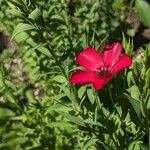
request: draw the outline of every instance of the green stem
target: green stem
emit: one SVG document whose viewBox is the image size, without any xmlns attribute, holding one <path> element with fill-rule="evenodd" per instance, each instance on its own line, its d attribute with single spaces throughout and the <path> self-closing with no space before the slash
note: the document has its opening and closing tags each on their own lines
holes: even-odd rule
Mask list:
<svg viewBox="0 0 150 150">
<path fill-rule="evenodd" d="M 51 47 L 51 45 L 48 40 L 44 37 L 42 32 L 39 30 L 40 35 L 42 35 L 41 41 L 42 39 L 42 41 L 47 43 L 47 45 L 46 46 L 49 51 L 51 55 L 55 61 L 60 70 L 66 79 L 68 80 L 68 77 L 64 69 L 61 64 L 62 64 L 57 58 L 57 57 L 53 51 Z"/>
<path fill-rule="evenodd" d="M 54 52 L 53 52 L 51 47 L 49 46 L 51 45 L 47 45 L 47 47 L 49 50 L 49 51 L 51 54 L 57 65 L 62 73 L 65 77 L 67 80 L 68 78 L 64 69 L 61 64 L 62 64 L 57 58 L 57 57 Z"/>
<path fill-rule="evenodd" d="M 108 86 L 109 92 L 109 93 L 112 104 L 114 104 L 114 102 L 112 94 L 111 86 L 110 85 Z"/>
<path fill-rule="evenodd" d="M 61 71 L 63 75 L 64 75 L 67 80 L 68 80 L 68 76 L 67 76 L 65 71 L 61 64 L 61 63 L 57 58 L 57 57 L 50 46 L 49 44 L 48 46 L 49 52 L 50 52 L 57 65 Z M 80 110 L 78 99 L 78 95 L 76 89 L 73 89 L 75 88 L 71 86 L 70 88 L 72 97 L 72 101 L 75 106 L 75 107 L 79 112 Z"/>
<path fill-rule="evenodd" d="M 148 146 L 150 150 L 150 127 L 148 127 Z"/>
<path fill-rule="evenodd" d="M 43 42 L 47 43 L 47 45 L 46 46 L 49 51 L 51 55 L 55 61 L 60 70 L 66 79 L 68 80 L 68 77 L 65 70 L 62 65 L 62 61 L 61 63 L 57 58 L 57 57 L 52 49 L 50 42 L 44 37 L 42 33 L 41 33 Z M 71 99 L 72 102 L 76 109 L 76 110 L 80 111 L 80 108 L 78 100 L 78 94 L 75 88 L 74 88 L 71 84 L 70 89 L 71 94 L 70 94 L 72 98 Z M 40 29 L 39 32 L 41 32 Z"/>
<path fill-rule="evenodd" d="M 75 107 L 75 108 L 79 113 L 81 111 L 80 108 L 78 97 L 78 93 L 76 89 L 77 88 L 72 85 L 69 86 L 70 90 L 70 97 L 72 102 Z"/>
<path fill-rule="evenodd" d="M 97 91 L 92 87 L 93 91 L 94 94 L 93 94 L 95 97 L 96 102 L 98 107 L 97 108 L 99 107 L 99 110 L 101 110 L 101 106 L 102 106 L 100 102 L 100 99 L 99 99 Z"/>
</svg>

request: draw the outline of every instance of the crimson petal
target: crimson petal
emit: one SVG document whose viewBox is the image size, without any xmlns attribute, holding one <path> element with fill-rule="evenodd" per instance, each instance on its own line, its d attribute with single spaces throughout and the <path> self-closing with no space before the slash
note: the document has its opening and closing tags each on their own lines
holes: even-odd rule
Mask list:
<svg viewBox="0 0 150 150">
<path fill-rule="evenodd" d="M 94 80 L 93 85 L 97 91 L 101 89 L 102 87 L 103 89 L 103 87 L 106 83 L 106 78 L 95 78 L 95 82 Z"/>
<path fill-rule="evenodd" d="M 95 78 L 95 82 L 94 80 L 93 85 L 97 91 L 104 87 L 112 78 L 112 74 L 109 74 L 105 77 L 101 78 L 99 77 Z"/>
<path fill-rule="evenodd" d="M 125 69 L 125 68 L 129 68 L 127 67 L 131 66 L 132 62 L 132 58 L 130 57 L 126 54 L 125 54 L 121 56 L 119 60 L 113 67 L 111 70 L 111 73 L 114 74 L 115 74 Z"/>
<path fill-rule="evenodd" d="M 93 82 L 95 78 L 94 79 L 94 75 L 92 71 L 79 71 L 74 73 L 73 73 L 71 77 L 70 78 L 70 82 L 73 84 L 83 84 L 92 83 Z"/>
<path fill-rule="evenodd" d="M 105 66 L 110 67 L 114 65 L 118 60 L 122 50 L 122 45 L 119 43 L 118 42 L 108 45 L 105 46 L 103 52 L 102 53 L 102 57 L 104 61 Z"/>
<path fill-rule="evenodd" d="M 101 55 L 94 49 L 92 48 L 88 48 L 86 49 L 78 55 L 76 60 L 79 65 L 84 67 L 89 70 L 94 70 L 92 71 L 97 70 L 95 69 L 101 66 L 104 65 L 103 62 Z"/>
</svg>

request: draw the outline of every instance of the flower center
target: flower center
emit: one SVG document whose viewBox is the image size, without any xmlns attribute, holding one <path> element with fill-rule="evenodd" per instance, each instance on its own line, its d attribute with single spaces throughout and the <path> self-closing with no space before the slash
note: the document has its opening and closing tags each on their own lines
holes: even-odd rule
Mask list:
<svg viewBox="0 0 150 150">
<path fill-rule="evenodd" d="M 103 67 L 100 67 L 96 73 L 97 76 L 100 77 L 104 77 L 109 73 L 109 69 L 105 66 L 101 66 Z"/>
</svg>

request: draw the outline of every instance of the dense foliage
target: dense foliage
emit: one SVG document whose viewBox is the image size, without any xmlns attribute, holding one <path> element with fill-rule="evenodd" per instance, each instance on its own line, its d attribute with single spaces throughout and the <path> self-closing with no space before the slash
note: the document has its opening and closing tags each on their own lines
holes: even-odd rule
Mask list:
<svg viewBox="0 0 150 150">
<path fill-rule="evenodd" d="M 132 38 L 126 38 L 130 36 L 134 37 L 136 33 L 135 29 L 126 21 L 129 12 L 134 8 L 137 12 L 142 24 L 148 27 L 150 26 L 147 16 L 150 11 L 148 2 L 143 0 L 130 1 L 120 0 L 22 0 L 0 0 L 0 35 L 6 34 L 6 39 L 0 38 L 0 149 L 5 150 L 42 150 L 81 150 L 104 150 L 121 150 L 125 149 L 132 150 L 148 150 L 150 147 L 150 52 L 150 45 L 142 45 L 137 51 L 134 47 Z M 101 52 L 105 44 L 117 41 L 122 42 L 124 52 L 132 57 L 133 62 L 131 67 L 115 76 L 105 87 L 97 92 L 91 85 L 76 86 L 69 84 L 69 79 L 73 71 L 81 69 L 75 62 L 76 55 L 84 49 L 91 46 Z"/>
</svg>

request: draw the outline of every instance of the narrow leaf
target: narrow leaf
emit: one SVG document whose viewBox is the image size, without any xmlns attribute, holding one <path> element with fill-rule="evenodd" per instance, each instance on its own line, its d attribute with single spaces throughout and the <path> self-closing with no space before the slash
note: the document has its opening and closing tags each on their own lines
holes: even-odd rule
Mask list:
<svg viewBox="0 0 150 150">
<path fill-rule="evenodd" d="M 86 150 L 91 146 L 95 144 L 97 144 L 95 143 L 99 140 L 97 139 L 93 139 L 95 138 L 91 139 L 86 143 L 82 149 L 85 150 Z"/>
<path fill-rule="evenodd" d="M 140 119 L 141 114 L 140 103 L 140 101 L 133 98 L 129 95 L 126 93 L 124 93 L 125 95 L 128 99 L 132 106 L 134 110 Z"/>
<path fill-rule="evenodd" d="M 15 36 L 22 32 L 29 30 L 35 29 L 35 27 L 29 24 L 23 23 L 19 23 L 16 27 L 12 35 L 11 40 L 14 39 Z"/>
<path fill-rule="evenodd" d="M 40 10 L 38 9 L 40 8 L 36 8 L 36 9 L 32 11 L 29 15 L 29 18 L 35 21 L 36 20 L 40 18 L 41 16 L 42 18 L 42 14 Z"/>
<path fill-rule="evenodd" d="M 11 117 L 15 115 L 15 113 L 9 109 L 5 108 L 0 108 L 0 119 L 8 119 L 8 117 Z"/>
<path fill-rule="evenodd" d="M 57 113 L 61 113 L 59 114 L 66 118 L 70 121 L 76 124 L 77 125 L 85 127 L 85 125 L 84 120 L 78 117 L 76 117 L 67 113 L 63 112 L 59 112 Z"/>
</svg>

